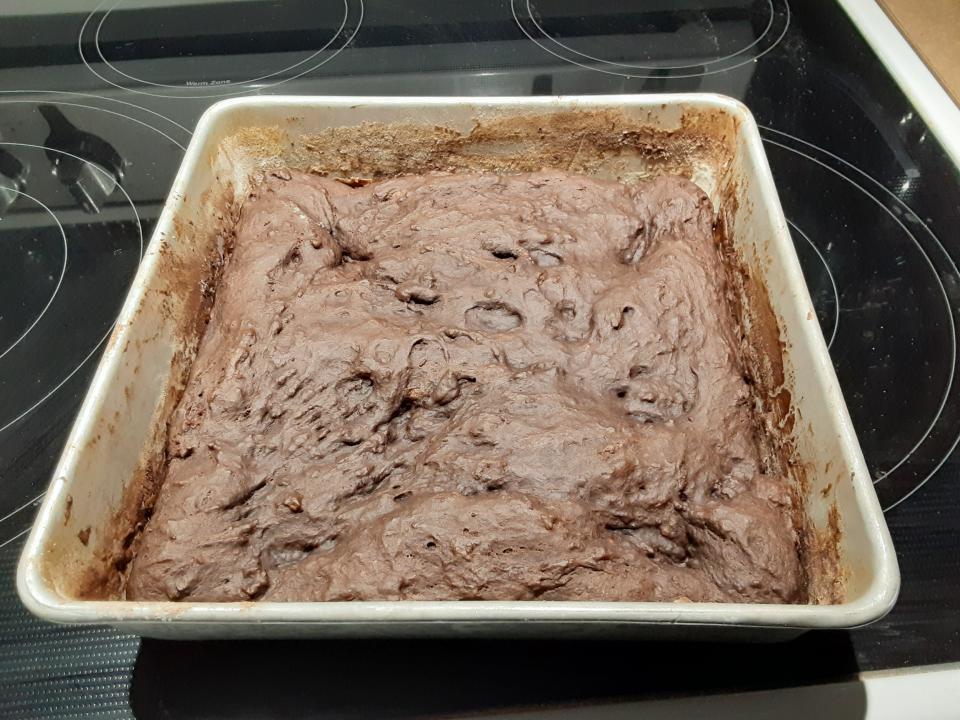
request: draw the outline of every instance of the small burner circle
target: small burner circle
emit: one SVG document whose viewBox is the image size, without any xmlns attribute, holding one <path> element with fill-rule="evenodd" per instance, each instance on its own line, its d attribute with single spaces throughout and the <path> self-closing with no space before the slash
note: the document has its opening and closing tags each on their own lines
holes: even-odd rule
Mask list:
<svg viewBox="0 0 960 720">
<path fill-rule="evenodd" d="M 343 15 L 334 31 L 322 46 L 296 61 L 269 72 L 258 71 L 243 79 L 208 78 L 187 80 L 178 84 L 153 81 L 118 68 L 116 62 L 104 52 L 102 35 L 111 15 L 125 0 L 102 0 L 83 22 L 78 41 L 78 47 L 81 58 L 88 69 L 104 81 L 116 87 L 138 93 L 168 98 L 215 98 L 254 92 L 266 86 L 273 86 L 292 80 L 315 70 L 331 60 L 349 45 L 362 23 L 364 11 L 363 0 L 342 0 Z M 95 47 L 96 61 L 103 64 L 103 70 L 95 68 L 84 52 L 84 45 Z M 194 56 L 184 55 L 188 59 Z"/>
<path fill-rule="evenodd" d="M 609 33 L 605 33 L 593 43 L 590 37 L 578 41 L 587 47 L 575 48 L 571 39 L 561 39 L 563 26 L 566 20 L 560 12 L 545 19 L 533 0 L 511 0 L 511 8 L 514 19 L 526 36 L 543 49 L 556 57 L 587 69 L 630 78 L 693 78 L 728 71 L 757 60 L 777 46 L 784 36 L 790 24 L 790 10 L 787 0 L 766 0 L 761 30 L 751 39 L 743 38 L 731 47 L 721 49 L 719 37 L 713 21 L 705 11 L 692 8 L 687 12 L 677 11 L 668 20 L 676 25 L 678 29 L 675 35 L 694 25 L 705 30 L 705 39 L 714 47 L 704 52 L 716 54 L 700 62 L 675 64 L 631 61 L 626 59 L 611 59 L 601 55 L 602 50 L 609 53 L 610 39 L 617 36 L 616 29 L 628 20 L 620 17 L 607 17 Z M 698 41 L 694 36 L 684 40 L 671 39 L 671 48 L 681 44 L 687 46 Z M 629 50 L 633 51 L 636 46 L 636 33 L 631 32 Z M 749 7 L 741 11 L 750 15 Z M 538 0 L 540 5 L 549 0 Z"/>
</svg>

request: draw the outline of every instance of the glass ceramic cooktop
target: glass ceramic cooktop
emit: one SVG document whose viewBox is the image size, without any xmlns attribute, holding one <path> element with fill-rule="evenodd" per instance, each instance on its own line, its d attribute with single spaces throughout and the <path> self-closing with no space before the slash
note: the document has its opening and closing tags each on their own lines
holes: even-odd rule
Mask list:
<svg viewBox="0 0 960 720">
<path fill-rule="evenodd" d="M 120 0 L 34 3 L 10 0 L 0 20 L 0 714 L 6 717 L 75 715 L 191 717 L 442 714 L 826 681 L 869 670 L 960 660 L 960 488 L 955 450 L 960 435 L 957 335 L 960 174 L 839 7 L 824 0 L 652 0 L 638 4 L 620 0 L 491 0 L 468 3 L 366 0 Z M 904 586 L 894 613 L 874 626 L 849 633 L 817 633 L 777 646 L 638 646 L 632 643 L 446 642 L 173 643 L 132 638 L 103 628 L 60 628 L 32 619 L 20 605 L 12 583 L 18 552 L 199 115 L 215 100 L 254 93 L 499 95 L 718 91 L 743 100 L 757 117 L 782 201 L 840 380 L 898 550 Z"/>
</svg>

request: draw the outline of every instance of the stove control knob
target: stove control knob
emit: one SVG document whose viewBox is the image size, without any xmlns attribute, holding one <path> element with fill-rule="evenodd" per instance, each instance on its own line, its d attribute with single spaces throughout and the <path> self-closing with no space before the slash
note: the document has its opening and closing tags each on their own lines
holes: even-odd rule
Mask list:
<svg viewBox="0 0 960 720">
<path fill-rule="evenodd" d="M 123 180 L 126 163 L 110 143 L 91 133 L 81 130 L 71 123 L 58 108 L 52 105 L 40 105 L 39 109 L 50 130 L 45 142 L 52 172 L 69 191 L 87 213 L 98 213 L 106 200 Z"/>
</svg>

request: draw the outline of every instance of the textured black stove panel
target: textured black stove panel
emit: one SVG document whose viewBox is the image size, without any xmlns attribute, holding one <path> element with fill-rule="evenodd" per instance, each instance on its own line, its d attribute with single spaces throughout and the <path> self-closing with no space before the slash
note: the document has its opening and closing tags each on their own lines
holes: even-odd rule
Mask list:
<svg viewBox="0 0 960 720">
<path fill-rule="evenodd" d="M 0 715 L 7 717 L 141 717 L 404 716 L 606 701 L 660 695 L 823 682 L 863 671 L 960 660 L 960 487 L 954 450 L 960 437 L 958 357 L 960 174 L 840 9 L 827 0 L 652 0 L 641 4 L 615 0 L 496 0 L 468 3 L 382 0 L 175 2 L 107 1 L 91 12 L 44 2 L 44 14 L 0 16 Z M 505 95 L 636 92 L 717 91 L 745 101 L 757 118 L 790 227 L 900 558 L 904 590 L 893 614 L 869 628 L 847 633 L 816 633 L 778 646 L 657 646 L 649 662 L 630 643 L 432 642 L 173 643 L 129 638 L 102 628 L 61 628 L 30 618 L 12 588 L 17 554 L 199 114 L 215 100 L 251 93 Z"/>
</svg>

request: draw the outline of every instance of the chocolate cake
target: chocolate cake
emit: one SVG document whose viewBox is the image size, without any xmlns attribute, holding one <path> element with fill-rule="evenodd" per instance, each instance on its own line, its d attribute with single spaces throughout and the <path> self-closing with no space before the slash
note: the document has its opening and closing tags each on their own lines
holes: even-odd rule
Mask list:
<svg viewBox="0 0 960 720">
<path fill-rule="evenodd" d="M 125 590 L 129 599 L 194 600 L 528 599 L 759 602 L 801 602 L 805 599 L 788 480 L 771 452 L 746 372 L 708 197 L 691 181 L 670 176 L 632 185 L 552 171 L 518 175 L 432 175 L 394 178 L 358 187 L 304 173 L 280 171 L 264 177 L 246 198 L 191 375 L 168 430 L 166 476 L 152 517 L 139 540 Z"/>
</svg>

